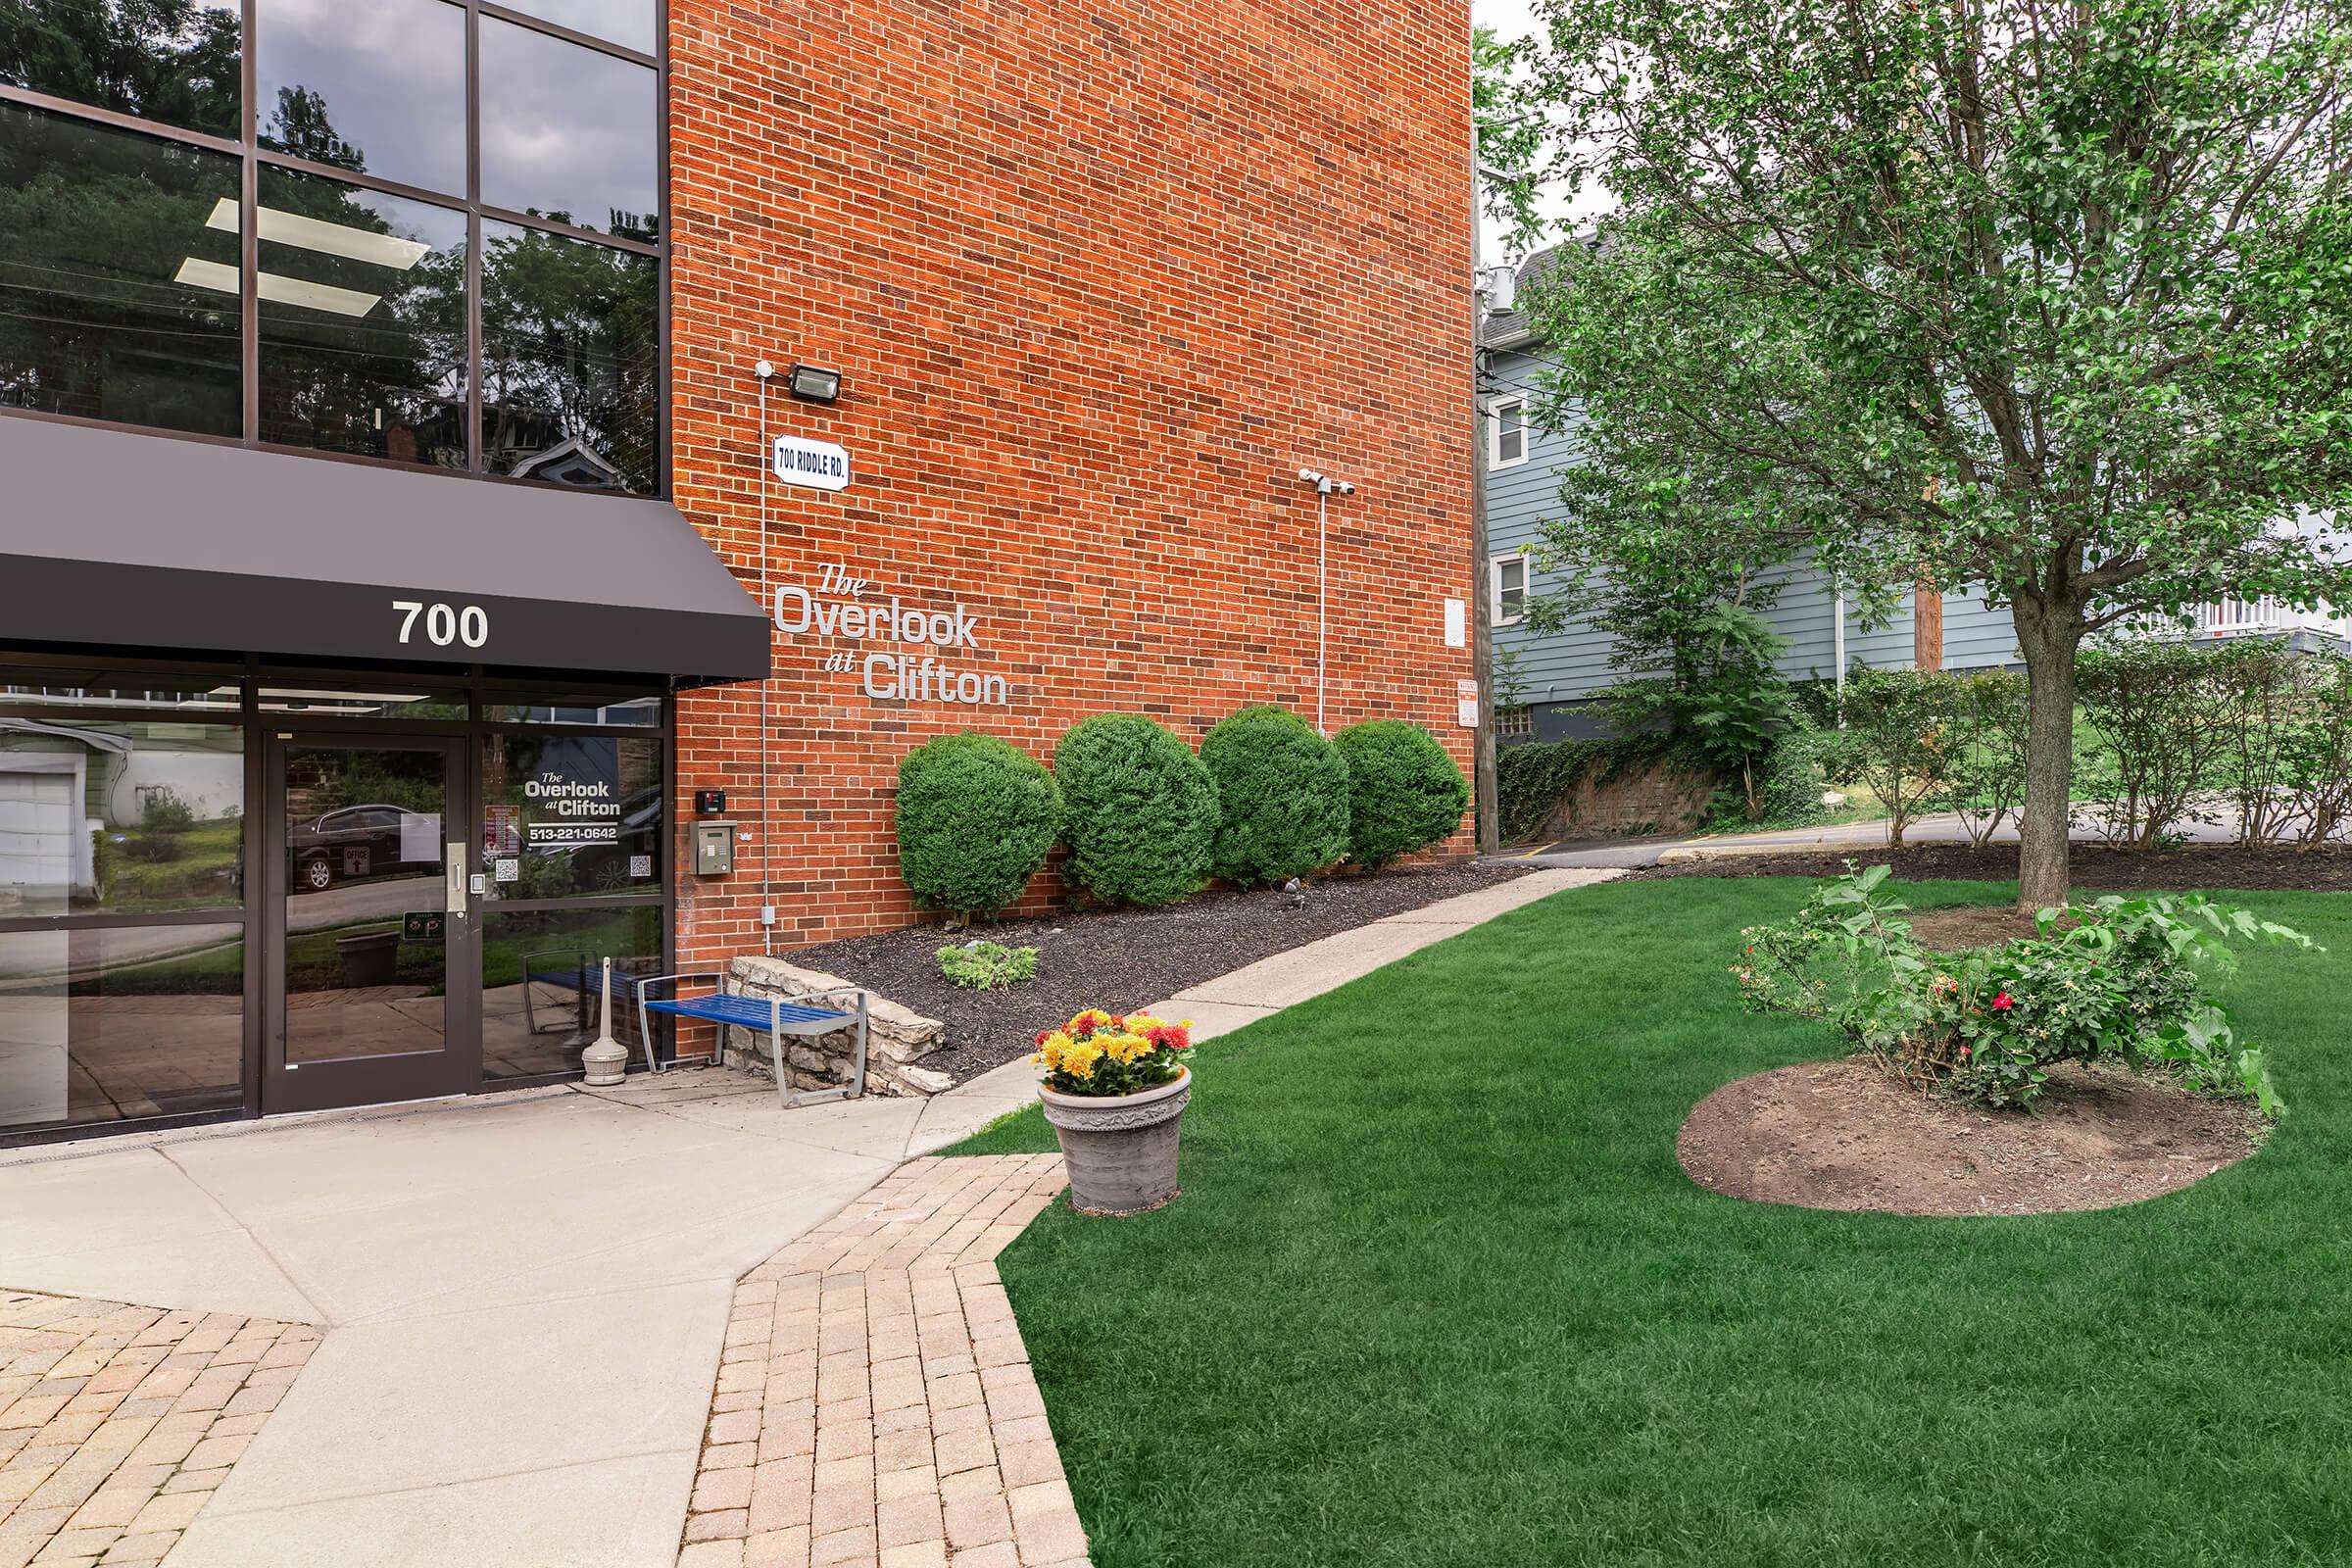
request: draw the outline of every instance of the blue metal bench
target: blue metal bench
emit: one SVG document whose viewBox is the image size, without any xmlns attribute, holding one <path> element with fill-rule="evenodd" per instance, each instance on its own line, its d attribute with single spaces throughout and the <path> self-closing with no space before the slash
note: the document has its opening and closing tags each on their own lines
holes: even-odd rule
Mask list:
<svg viewBox="0 0 2352 1568">
<path fill-rule="evenodd" d="M 868 1039 L 867 996 L 861 989 L 850 988 L 807 992 L 790 997 L 760 998 L 733 994 L 720 989 L 694 996 L 680 996 L 676 989 L 681 982 L 707 982 L 722 987 L 727 976 L 720 972 L 693 972 L 650 977 L 635 982 L 642 1033 L 649 1067 L 658 1073 L 663 1067 L 655 1057 L 651 1014 L 658 1013 L 766 1033 L 780 1102 L 786 1108 L 826 1100 L 862 1098 L 866 1070 Z M 795 1094 L 791 1090 L 782 1042 L 785 1036 L 815 1038 L 855 1026 L 856 1036 L 855 1077 L 849 1085 Z M 855 1009 L 812 1004 L 824 999 L 855 997 Z M 713 1047 L 710 1060 L 717 1061 L 723 1048 L 723 1035 Z M 666 998 L 658 994 L 655 988 L 665 985 L 672 989 Z"/>
</svg>

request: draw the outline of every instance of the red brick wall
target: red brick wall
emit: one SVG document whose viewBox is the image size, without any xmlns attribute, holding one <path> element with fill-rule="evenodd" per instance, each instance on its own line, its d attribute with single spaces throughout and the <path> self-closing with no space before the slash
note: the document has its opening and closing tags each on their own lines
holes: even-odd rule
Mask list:
<svg viewBox="0 0 2352 1568">
<path fill-rule="evenodd" d="M 1420 721 L 1471 761 L 1454 704 L 1470 656 L 1444 646 L 1443 600 L 1471 592 L 1466 7 L 1462 0 L 1338 8 L 1290 0 L 1108 1 L 1083 6 L 671 0 L 670 133 L 675 500 L 755 592 L 761 575 L 756 361 L 838 368 L 847 389 L 834 409 L 770 396 L 770 428 L 848 446 L 856 482 L 843 494 L 770 487 L 771 581 L 809 586 L 830 564 L 872 581 L 864 601 L 978 615 L 977 643 L 944 662 L 1007 683 L 1005 707 L 874 700 L 823 658 L 889 646 L 778 635 L 771 700 L 770 841 L 740 843 L 731 879 L 681 878 L 681 956 L 696 963 L 758 947 L 762 849 L 771 855 L 781 948 L 907 923 L 914 911 L 896 871 L 890 802 L 897 761 L 923 738 L 966 727 L 990 729 L 1043 757 L 1076 719 L 1111 709 L 1151 712 L 1192 742 L 1233 709 L 1263 700 L 1315 710 L 1315 505 L 1298 468 L 1320 466 L 1359 486 L 1331 505 L 1330 726 L 1377 714 Z M 680 702 L 677 791 L 722 786 L 735 820 L 760 831 L 759 688 L 692 693 Z"/>
</svg>

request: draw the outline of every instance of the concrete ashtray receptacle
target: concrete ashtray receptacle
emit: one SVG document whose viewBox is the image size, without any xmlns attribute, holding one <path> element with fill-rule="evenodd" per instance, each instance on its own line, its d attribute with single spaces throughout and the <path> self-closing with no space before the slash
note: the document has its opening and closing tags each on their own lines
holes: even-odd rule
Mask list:
<svg viewBox="0 0 2352 1568">
<path fill-rule="evenodd" d="M 1173 1081 L 1134 1095 L 1102 1097 L 1074 1096 L 1040 1087 L 1045 1115 L 1055 1130 L 1069 1178 L 1070 1202 L 1081 1212 L 1119 1217 L 1158 1208 L 1177 1197 L 1181 1117 L 1190 1100 L 1191 1074 L 1185 1067 Z"/>
<path fill-rule="evenodd" d="M 361 989 L 392 985 L 397 977 L 398 951 L 401 940 L 399 932 L 375 932 L 340 938 L 336 944 L 345 989 Z"/>
</svg>

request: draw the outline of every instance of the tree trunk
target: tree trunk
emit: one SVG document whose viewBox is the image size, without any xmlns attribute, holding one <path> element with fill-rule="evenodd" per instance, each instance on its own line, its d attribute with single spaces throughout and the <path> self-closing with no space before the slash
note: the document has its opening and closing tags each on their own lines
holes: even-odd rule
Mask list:
<svg viewBox="0 0 2352 1568">
<path fill-rule="evenodd" d="M 2020 813 L 2019 907 L 2027 910 L 2065 906 L 2070 893 L 2070 805 L 2078 658 L 2083 629 L 2075 613 L 2034 608 L 2021 599 L 2012 606 L 2029 677 L 2029 721 L 2024 801 Z"/>
</svg>

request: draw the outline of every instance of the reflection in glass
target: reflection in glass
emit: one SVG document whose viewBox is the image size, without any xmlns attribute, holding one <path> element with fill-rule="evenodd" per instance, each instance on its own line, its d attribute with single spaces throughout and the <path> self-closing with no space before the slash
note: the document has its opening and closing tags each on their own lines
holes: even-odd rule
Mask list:
<svg viewBox="0 0 2352 1568">
<path fill-rule="evenodd" d="M 96 911 L 142 912 L 239 907 L 243 900 L 243 731 L 234 724 L 95 721 L 60 714 L 37 718 L 0 716 L 0 919 Z"/>
<path fill-rule="evenodd" d="M 241 177 L 235 158 L 54 116 L 22 106 L 0 103 L 0 405 L 128 423 L 233 437 L 241 431 L 238 237 L 207 223 L 222 200 L 234 212 Z"/>
<path fill-rule="evenodd" d="M 237 712 L 241 704 L 241 684 L 233 678 L 44 666 L 14 670 L 15 684 L 0 679 L 0 707 L 54 707 L 166 709 L 196 712 Z"/>
<path fill-rule="evenodd" d="M 270 714 L 297 714 L 309 719 L 389 718 L 465 721 L 468 714 L 468 704 L 464 692 L 369 692 L 345 689 L 265 685 L 257 695 L 260 711 Z"/>
<path fill-rule="evenodd" d="M 492 722 L 646 728 L 658 728 L 662 722 L 663 699 L 657 695 L 627 698 L 582 694 L 536 693 L 484 703 L 483 717 Z"/>
<path fill-rule="evenodd" d="M 662 886 L 666 796 L 662 743 L 656 738 L 549 734 L 508 734 L 495 737 L 484 751 L 482 853 L 492 899 L 523 900 L 659 893 Z"/>
<path fill-rule="evenodd" d="M 233 140 L 240 136 L 240 21 L 238 5 L 215 0 L 31 0 L 0 4 L 0 82 L 118 113 Z"/>
<path fill-rule="evenodd" d="M 468 463 L 466 429 L 466 221 L 465 214 L 262 165 L 258 188 L 261 439 L 461 469 Z"/>
<path fill-rule="evenodd" d="M 260 140 L 265 147 L 389 180 L 462 196 L 466 189 L 465 15 L 461 7 L 438 0 L 257 0 L 255 48 Z"/>
<path fill-rule="evenodd" d="M 485 204 L 650 242 L 658 236 L 658 83 L 654 70 L 495 19 L 483 18 L 479 29 L 480 166 L 481 199 Z"/>
<path fill-rule="evenodd" d="M 658 480 L 658 402 L 660 391 L 658 267 L 655 258 L 484 220 L 482 325 L 483 445 L 490 472 L 584 486 L 651 493 Z"/>
<path fill-rule="evenodd" d="M 655 0 L 504 0 L 508 8 L 648 54 L 657 52 Z"/>
<path fill-rule="evenodd" d="M 289 1064 L 442 1050 L 445 1036 L 444 886 L 447 764 L 442 751 L 310 746 L 289 748 L 285 755 L 285 1058 Z"/>
<path fill-rule="evenodd" d="M 240 925 L 127 927 L 70 931 L 0 932 L 0 1132 L 230 1109 L 241 1104 L 243 955 Z"/>
<path fill-rule="evenodd" d="M 486 1080 L 580 1071 L 580 1051 L 596 1038 L 603 958 L 613 958 L 612 1023 L 615 1038 L 629 1051 L 634 1065 L 644 1062 L 643 1036 L 629 981 L 662 971 L 662 911 L 659 906 L 632 907 L 489 913 L 483 928 L 483 1067 Z M 656 1054 L 668 1058 L 670 1031 L 660 1018 L 655 1019 Z"/>
</svg>

